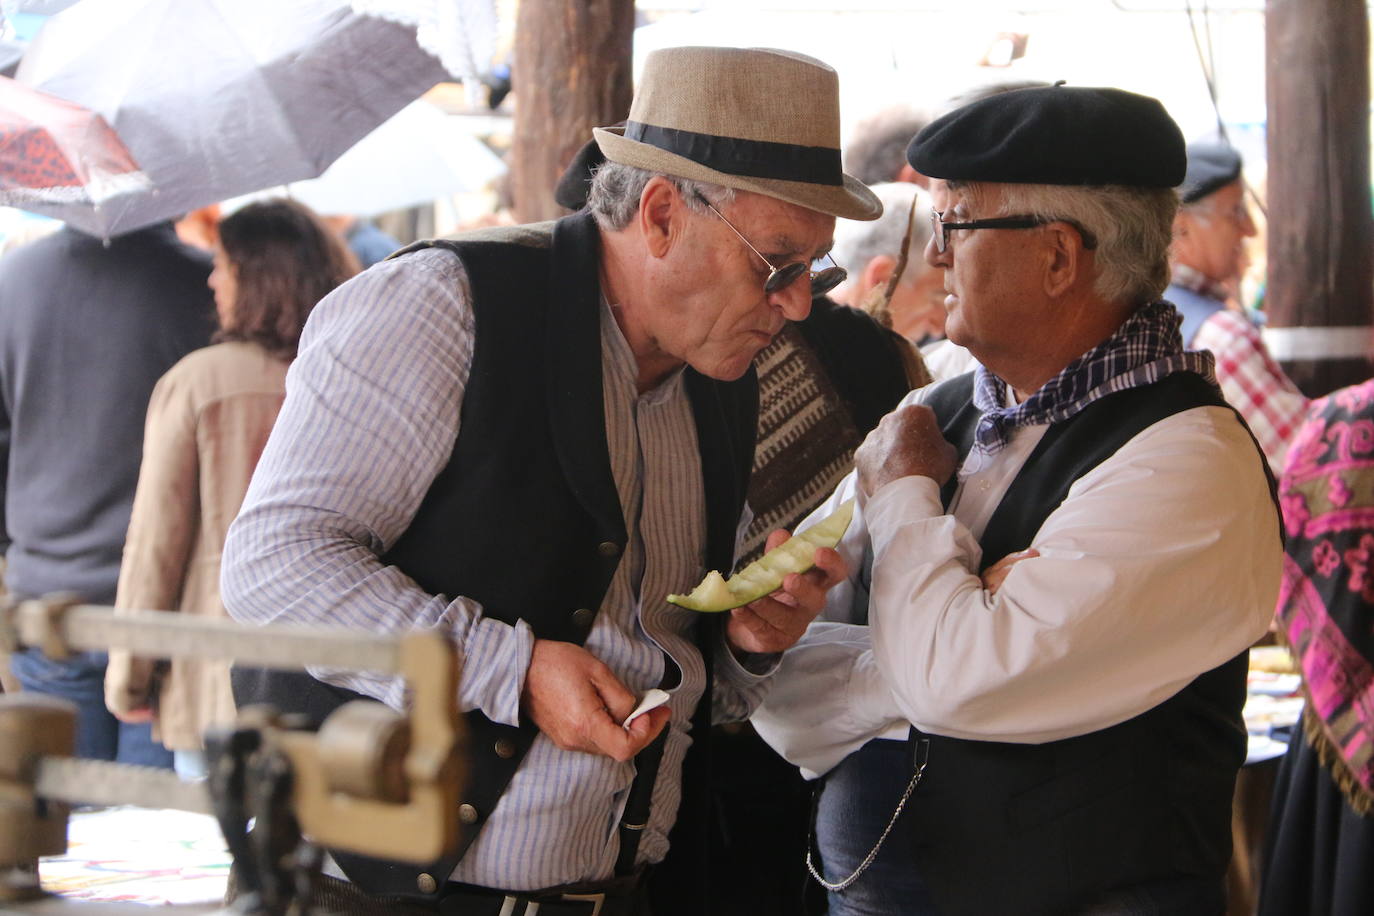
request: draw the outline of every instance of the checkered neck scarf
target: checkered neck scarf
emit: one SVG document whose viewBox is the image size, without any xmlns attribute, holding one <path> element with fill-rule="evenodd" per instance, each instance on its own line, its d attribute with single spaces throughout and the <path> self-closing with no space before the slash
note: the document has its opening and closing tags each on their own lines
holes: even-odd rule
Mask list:
<svg viewBox="0 0 1374 916">
<path fill-rule="evenodd" d="M 1229 292 L 1223 284 L 1213 282 L 1200 272 L 1182 264 L 1173 264 L 1171 268 L 1171 276 L 1170 280 L 1172 284 L 1208 297 L 1223 301 L 1229 297 Z"/>
<path fill-rule="evenodd" d="M 1216 386 L 1213 357 L 1208 351 L 1185 351 L 1179 331 L 1180 317 L 1171 304 L 1161 301 L 1140 308 L 1108 339 L 1079 357 L 1022 403 L 1007 407 L 1007 383 L 980 365 L 975 373 L 974 404 L 983 412 L 976 429 L 969 470 L 977 469 L 1006 445 L 1014 428 L 1065 421 L 1100 398 L 1119 391 L 1153 383 L 1179 371 L 1195 372 Z"/>
</svg>

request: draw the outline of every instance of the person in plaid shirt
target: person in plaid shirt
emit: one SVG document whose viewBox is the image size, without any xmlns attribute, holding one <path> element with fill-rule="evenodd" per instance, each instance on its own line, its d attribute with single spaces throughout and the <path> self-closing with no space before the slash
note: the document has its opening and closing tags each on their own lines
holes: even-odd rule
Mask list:
<svg viewBox="0 0 1374 916">
<path fill-rule="evenodd" d="M 1171 254 L 1172 278 L 1164 296 L 1183 315 L 1182 334 L 1188 348 L 1213 352 L 1216 374 L 1226 400 L 1236 407 L 1250 427 L 1276 474 L 1281 469 L 1287 449 L 1305 414 L 1309 400 L 1282 371 L 1265 347 L 1259 330 L 1242 312 L 1226 308 L 1227 285 L 1241 274 L 1244 239 L 1257 233 L 1246 204 L 1241 179 L 1242 158 L 1234 148 L 1220 143 L 1198 141 L 1187 146 L 1187 175 L 1180 189 L 1181 206 L 1174 224 L 1174 244 Z"/>
</svg>

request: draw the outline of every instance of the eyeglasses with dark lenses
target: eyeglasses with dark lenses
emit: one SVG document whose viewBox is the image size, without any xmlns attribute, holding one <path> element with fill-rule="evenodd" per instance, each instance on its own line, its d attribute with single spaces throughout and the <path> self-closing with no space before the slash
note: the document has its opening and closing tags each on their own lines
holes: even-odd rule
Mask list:
<svg viewBox="0 0 1374 916">
<path fill-rule="evenodd" d="M 817 271 L 810 271 L 811 263 L 804 261 L 791 262 L 780 267 L 775 266 L 715 207 L 701 193 L 695 192 L 696 199 L 722 220 L 740 239 L 770 270 L 764 284 L 765 292 L 772 293 L 785 288 L 806 273 L 810 276 L 811 298 L 819 298 L 833 289 L 846 279 L 848 271 L 836 265 L 828 253 L 824 256 L 830 259 L 833 266 Z"/>
<path fill-rule="evenodd" d="M 941 212 L 931 209 L 932 236 L 938 252 L 944 253 L 948 246 L 948 232 L 957 229 L 971 230 L 980 229 L 1025 229 L 1034 228 L 1056 222 L 1063 222 L 1069 224 L 1080 234 L 1085 249 L 1092 250 L 1097 246 L 1095 236 L 1075 221 L 1062 218 L 1045 218 L 1023 215 L 992 218 L 960 222 L 945 222 Z"/>
</svg>

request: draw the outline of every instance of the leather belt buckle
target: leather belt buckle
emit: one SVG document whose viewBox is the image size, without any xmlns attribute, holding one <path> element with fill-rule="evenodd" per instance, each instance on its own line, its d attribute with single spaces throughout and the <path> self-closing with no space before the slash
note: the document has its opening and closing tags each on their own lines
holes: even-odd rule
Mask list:
<svg viewBox="0 0 1374 916">
<path fill-rule="evenodd" d="M 588 902 L 592 904 L 590 916 L 600 916 L 601 911 L 607 896 L 605 893 L 587 894 L 563 893 L 560 899 L 564 901 L 575 902 Z"/>
</svg>

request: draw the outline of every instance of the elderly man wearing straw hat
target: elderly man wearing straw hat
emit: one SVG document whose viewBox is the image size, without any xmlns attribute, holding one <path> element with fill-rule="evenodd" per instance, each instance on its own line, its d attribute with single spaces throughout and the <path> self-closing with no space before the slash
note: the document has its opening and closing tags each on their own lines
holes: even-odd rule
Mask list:
<svg viewBox="0 0 1374 916">
<path fill-rule="evenodd" d="M 751 360 L 788 321 L 806 317 L 813 296 L 838 279 L 839 270 L 811 272 L 829 248 L 834 217 L 876 218 L 881 204 L 840 168 L 837 76 L 823 63 L 791 53 L 756 49 L 676 48 L 649 57 L 626 126 L 594 132 L 608 162 L 595 176 L 588 210 L 558 221 L 417 246 L 371 269 L 321 302 L 305 331 L 283 409 L 225 549 L 224 602 L 238 620 L 328 623 L 386 631 L 425 626 L 452 635 L 464 662 L 458 698 L 470 731 L 472 781 L 459 811 L 464 841 L 456 857 L 419 870 L 338 854 L 342 875 L 369 893 L 460 913 L 639 913 L 645 868 L 664 859 L 679 809 L 700 815 L 701 772 L 688 748 L 703 743 L 711 718 L 746 716 L 764 690 L 779 653 L 794 644 L 844 570 L 834 552 L 822 551 L 814 571 L 789 577 L 776 595 L 717 618 L 668 606 L 665 595 L 688 590 L 706 570 L 730 568 L 753 454 L 757 397 Z M 401 684 L 373 677 L 321 672 L 291 686 L 267 674 L 238 678 L 239 696 L 316 714 L 357 693 L 401 705 Z M 667 705 L 628 720 L 651 687 L 668 691 Z M 673 888 L 677 911 L 706 884 L 700 874 Z M 690 849 L 705 841 L 681 822 L 672 839 Z"/>
<path fill-rule="evenodd" d="M 1167 284 L 1170 231 L 1185 163 L 1182 135 L 1158 101 L 1119 90 L 1055 86 L 1006 92 L 959 108 L 925 127 L 908 149 L 913 166 L 938 180 L 927 261 L 944 271 L 948 337 L 971 351 L 982 367 L 912 394 L 866 439 L 834 501 L 858 494 L 860 509 L 839 547 L 855 574 L 828 594 L 827 617 L 869 624 L 817 623 L 785 659 L 755 725 L 785 756 L 826 779 L 817 807 L 815 874 L 831 892 L 831 914 L 1139 914 L 1216 916 L 1224 911 L 1233 785 L 1248 748 L 1242 718 L 1248 649 L 1272 619 L 1281 565 L 1279 522 L 1264 455 L 1217 387 L 1210 354 L 1184 350 L 1176 309 L 1159 297 Z"/>
</svg>

